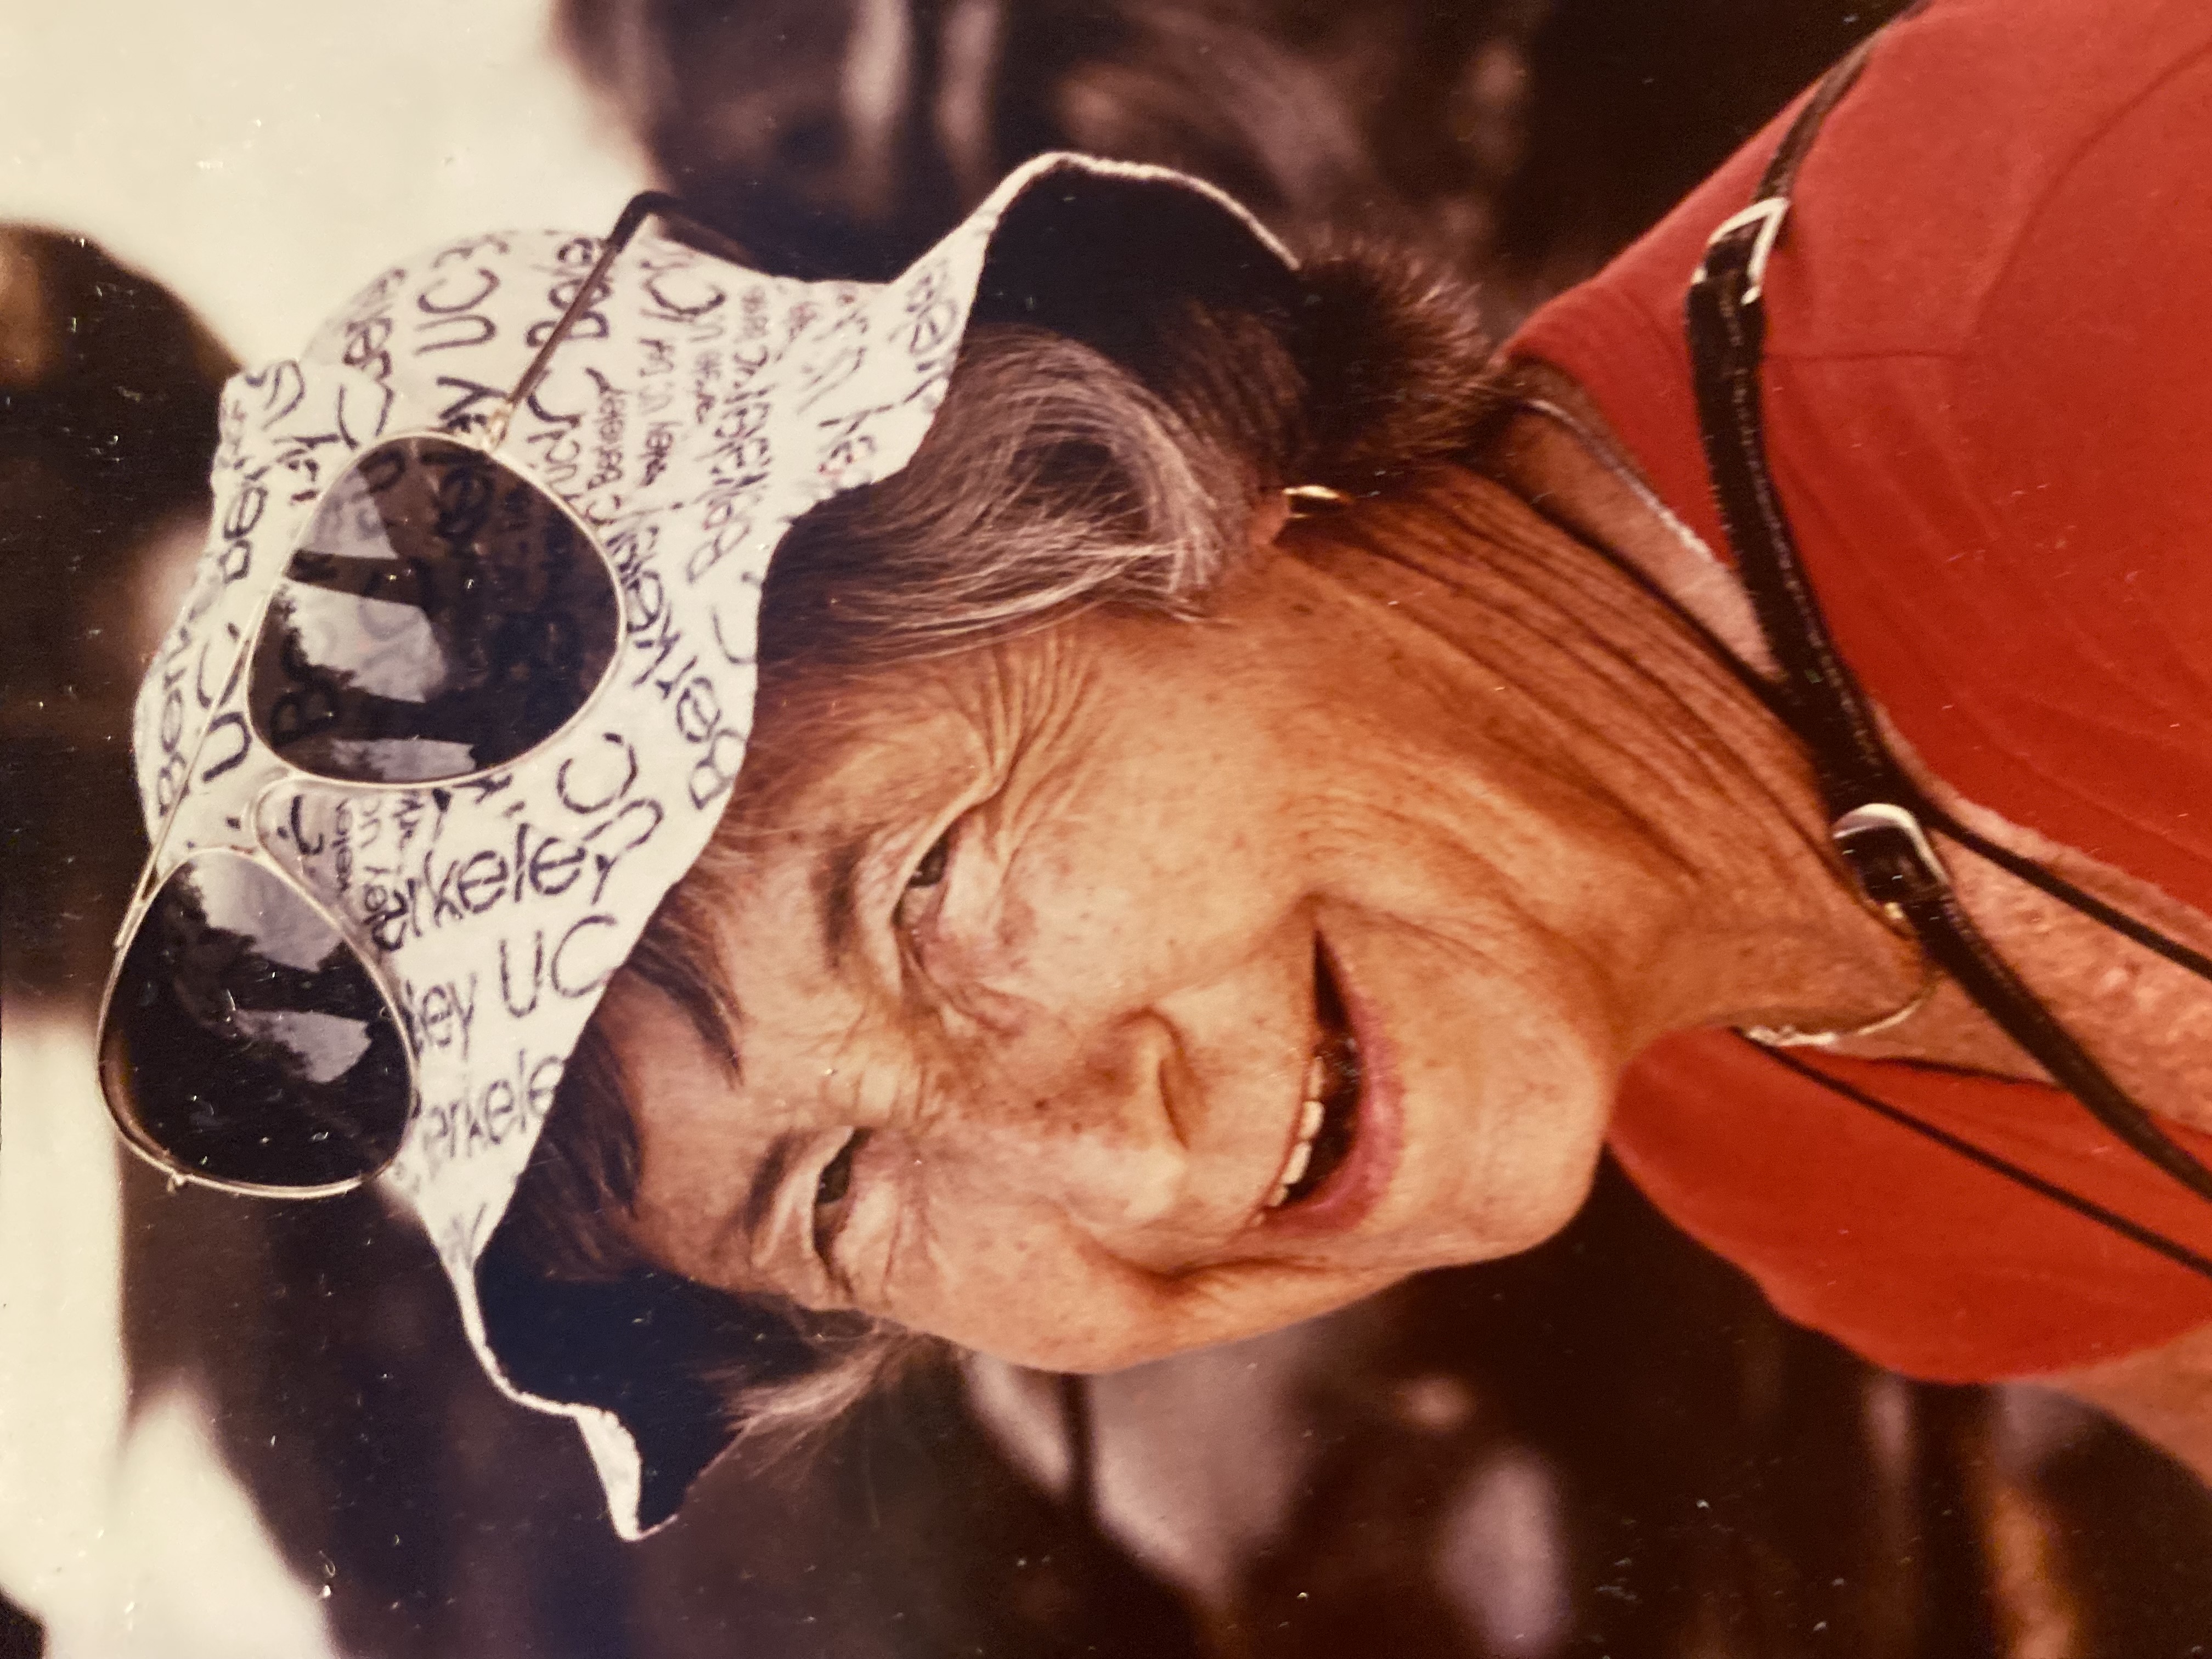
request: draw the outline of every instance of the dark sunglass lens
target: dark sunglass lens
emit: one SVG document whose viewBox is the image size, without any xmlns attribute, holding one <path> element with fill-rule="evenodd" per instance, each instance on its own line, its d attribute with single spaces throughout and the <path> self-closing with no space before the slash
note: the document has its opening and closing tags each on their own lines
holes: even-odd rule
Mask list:
<svg viewBox="0 0 2212 1659">
<path fill-rule="evenodd" d="M 249 700 L 255 729 L 288 762 L 320 776 L 350 781 L 427 782 L 453 778 L 511 761 L 552 735 L 580 710 L 603 679 L 616 648 L 620 603 L 606 566 L 578 523 L 540 487 L 491 456 L 441 437 L 416 435 L 373 446 L 328 492 L 278 586 L 253 652 Z"/>
<path fill-rule="evenodd" d="M 277 1188 L 308 1188 L 357 1180 L 381 1170 L 396 1153 L 411 1109 L 411 1081 L 402 1036 L 392 1010 L 357 957 L 315 910 L 271 874 L 236 854 L 205 854 L 173 873 L 161 888 L 125 952 L 100 1034 L 100 1073 L 110 1107 L 130 1135 L 178 1167 L 223 1181 Z"/>
</svg>

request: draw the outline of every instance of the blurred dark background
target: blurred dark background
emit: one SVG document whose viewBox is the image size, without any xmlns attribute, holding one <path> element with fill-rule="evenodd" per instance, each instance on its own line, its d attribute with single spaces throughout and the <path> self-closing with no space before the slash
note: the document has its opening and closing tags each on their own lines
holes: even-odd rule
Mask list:
<svg viewBox="0 0 2212 1659">
<path fill-rule="evenodd" d="M 1671 1232 L 1611 1170 L 1567 1234 L 1522 1259 L 1429 1277 L 1289 1336 L 1079 1386 L 980 1366 L 927 1375 L 861 1411 L 811 1464 L 780 1472 L 718 1468 L 677 1525 L 639 1547 L 614 1541 L 583 1453 L 566 1426 L 507 1407 L 474 1370 L 428 1249 L 368 1194 L 310 1206 L 249 1205 L 179 1191 L 125 1164 L 123 1326 L 132 1400 L 188 1388 L 292 1573 L 320 1593 L 338 1649 L 396 1658 L 524 1656 L 1211 1656 L 1957 1659 L 2185 1655 L 2212 1626 L 2212 1504 L 2192 1480 L 2111 1425 L 2030 1391 L 1936 1389 L 1886 1376 L 1777 1318 L 1741 1278 Z M 1477 277 L 1498 331 L 1629 240 L 1850 43 L 1898 8 L 1839 0 L 559 0 L 563 47 L 673 185 L 780 270 L 876 277 L 899 268 L 1027 154 L 1061 146 L 1180 166 L 1219 181 L 1292 236 L 1388 235 Z M 0 759 L 8 1018 L 88 1023 L 118 912 L 144 848 L 126 770 L 127 701 L 196 540 L 223 349 L 163 291 L 75 237 L 0 228 Z M 0 1600 L 0 1656 L 41 1650 L 37 1622 Z"/>
</svg>

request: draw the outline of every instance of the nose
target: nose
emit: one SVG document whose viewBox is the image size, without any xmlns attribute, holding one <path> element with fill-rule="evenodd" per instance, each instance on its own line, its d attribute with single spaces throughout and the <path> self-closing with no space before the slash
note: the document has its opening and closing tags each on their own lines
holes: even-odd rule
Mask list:
<svg viewBox="0 0 2212 1659">
<path fill-rule="evenodd" d="M 1139 1012 L 1083 1032 L 1062 1020 L 1036 1019 L 959 1056 L 945 1104 L 927 1125 L 927 1153 L 935 1163 L 1000 1194 L 1018 1194 L 1052 1204 L 1101 1242 L 1116 1243 L 1163 1224 L 1187 1198 L 1191 1158 L 1179 1134 L 1170 1101 L 1182 1072 L 1175 1032 L 1158 1015 Z"/>
<path fill-rule="evenodd" d="M 1053 1006 L 1009 999 L 994 1006 L 991 1029 L 951 1060 L 927 1156 L 969 1182 L 982 1201 L 1020 1198 L 1048 1202 L 1109 1251 L 1129 1262 L 1172 1271 L 1220 1247 L 1247 1224 L 1267 1181 L 1283 1160 L 1315 1035 L 1298 1011 L 1311 1003 L 1311 986 L 1298 981 L 1296 942 L 1280 950 L 1253 952 L 1213 975 L 1196 975 L 1160 994 L 1116 1003 L 1097 979 L 1059 981 L 1073 993 Z"/>
</svg>

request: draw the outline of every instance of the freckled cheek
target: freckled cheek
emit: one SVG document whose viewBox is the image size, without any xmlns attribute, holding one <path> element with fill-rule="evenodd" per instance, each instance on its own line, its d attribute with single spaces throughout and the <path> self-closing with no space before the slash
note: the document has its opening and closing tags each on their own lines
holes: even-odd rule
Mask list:
<svg viewBox="0 0 2212 1659">
<path fill-rule="evenodd" d="M 944 1224 L 933 1228 L 925 1267 L 890 1285 L 889 1314 L 901 1322 L 1009 1362 L 1050 1370 L 1099 1370 L 1150 1358 L 1166 1346 L 1161 1291 L 1134 1270 L 1103 1258 L 1046 1207 L 1007 1200 L 1006 1194 L 962 1189 L 963 1182 L 948 1179 L 932 1207 Z"/>
<path fill-rule="evenodd" d="M 956 895 L 933 927 L 925 949 L 931 969 L 965 995 L 977 997 L 1010 1016 L 1025 1008 L 1043 1008 L 1064 1014 L 1097 980 L 1100 968 L 1121 953 L 1127 913 L 1095 884 L 1083 880 L 1065 861 L 1047 857 L 1021 859 L 990 893 L 966 904 Z"/>
<path fill-rule="evenodd" d="M 983 1026 L 1003 1033 L 1024 1018 L 1034 1002 L 1026 927 L 1001 904 L 964 906 L 948 903 L 920 939 L 921 958 L 929 975 L 952 1004 Z"/>
<path fill-rule="evenodd" d="M 1048 1370 L 1097 1371 L 1149 1361 L 1200 1343 L 1239 1339 L 1341 1304 L 1398 1278 L 1402 1269 L 1316 1273 L 1310 1267 L 1285 1279 L 1255 1266 L 1165 1275 L 1121 1258 L 1085 1232 L 1060 1206 L 1036 1198 L 1033 1183 L 1009 1183 L 1006 1168 L 957 1158 L 932 1158 L 916 1170 L 927 1189 L 908 1195 L 910 1229 L 871 1306 L 900 1322 L 1008 1361 Z"/>
</svg>

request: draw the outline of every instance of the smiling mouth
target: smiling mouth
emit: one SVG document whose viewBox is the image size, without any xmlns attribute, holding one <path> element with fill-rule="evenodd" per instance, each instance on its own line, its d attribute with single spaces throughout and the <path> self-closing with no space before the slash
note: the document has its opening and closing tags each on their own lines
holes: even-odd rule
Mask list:
<svg viewBox="0 0 2212 1659">
<path fill-rule="evenodd" d="M 1317 939 L 1315 966 L 1316 1011 L 1321 1034 L 1306 1073 L 1297 1134 L 1278 1175 L 1266 1208 L 1273 1212 L 1291 1209 L 1318 1194 L 1346 1161 L 1356 1139 L 1363 1082 L 1363 1067 L 1358 1042 L 1352 1030 L 1333 963 L 1325 947 Z"/>
</svg>

